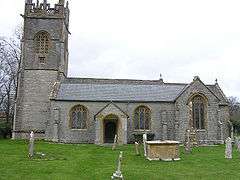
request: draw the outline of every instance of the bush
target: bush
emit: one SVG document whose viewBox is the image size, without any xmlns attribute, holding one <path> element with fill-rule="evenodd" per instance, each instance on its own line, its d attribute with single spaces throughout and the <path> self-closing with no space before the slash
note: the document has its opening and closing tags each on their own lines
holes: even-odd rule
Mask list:
<svg viewBox="0 0 240 180">
<path fill-rule="evenodd" d="M 142 143 L 143 141 L 143 136 L 144 132 L 136 132 L 138 133 L 133 133 L 134 138 L 134 142 Z M 150 141 L 154 140 L 154 138 L 155 134 L 153 133 L 146 133 L 147 135 L 147 140 Z"/>
<path fill-rule="evenodd" d="M 0 120 L 0 137 L 3 138 L 7 138 L 9 136 L 10 138 L 11 134 L 11 124 L 9 123 L 3 122 L 5 121 L 1 122 Z"/>
</svg>

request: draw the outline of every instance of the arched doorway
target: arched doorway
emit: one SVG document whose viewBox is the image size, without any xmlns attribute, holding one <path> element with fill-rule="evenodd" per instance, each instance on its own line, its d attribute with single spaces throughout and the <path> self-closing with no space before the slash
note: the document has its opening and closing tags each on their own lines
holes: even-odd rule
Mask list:
<svg viewBox="0 0 240 180">
<path fill-rule="evenodd" d="M 107 116 L 104 120 L 104 143 L 112 143 L 114 142 L 114 138 L 117 133 L 117 129 L 118 131 L 117 126 L 118 120 L 117 116 L 113 115 L 111 115 Z"/>
</svg>

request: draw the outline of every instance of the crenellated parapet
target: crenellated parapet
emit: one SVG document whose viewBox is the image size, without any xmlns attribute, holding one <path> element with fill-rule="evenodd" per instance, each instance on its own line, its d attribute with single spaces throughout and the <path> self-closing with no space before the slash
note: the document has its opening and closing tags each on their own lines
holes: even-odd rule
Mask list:
<svg viewBox="0 0 240 180">
<path fill-rule="evenodd" d="M 59 0 L 59 2 L 52 7 L 51 7 L 50 3 L 47 2 L 47 0 L 43 0 L 40 4 L 39 0 L 36 0 L 34 3 L 33 0 L 26 0 L 25 5 L 25 15 L 26 17 L 41 18 L 64 18 L 68 19 L 69 16 L 68 1 L 65 6 L 65 0 Z"/>
</svg>

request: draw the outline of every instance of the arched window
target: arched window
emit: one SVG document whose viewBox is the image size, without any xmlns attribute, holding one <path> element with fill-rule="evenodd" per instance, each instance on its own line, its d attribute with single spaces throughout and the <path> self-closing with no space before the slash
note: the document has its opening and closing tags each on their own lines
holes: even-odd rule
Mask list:
<svg viewBox="0 0 240 180">
<path fill-rule="evenodd" d="M 40 31 L 42 32 L 37 33 L 35 37 L 35 50 L 38 55 L 39 61 L 41 62 L 45 62 L 46 55 L 49 53 L 50 43 L 50 37 L 48 33 L 44 31 Z"/>
<path fill-rule="evenodd" d="M 83 106 L 79 105 L 78 105 L 76 106 L 75 106 L 71 109 L 70 114 L 70 127 L 73 129 L 86 129 L 87 127 L 87 113 L 88 115 L 87 110 L 88 109 Z"/>
<path fill-rule="evenodd" d="M 198 129 L 205 129 L 205 116 L 206 110 L 205 105 L 205 101 L 202 96 L 198 95 L 197 95 L 192 98 L 192 112 L 193 128 Z"/>
<path fill-rule="evenodd" d="M 150 109 L 144 106 L 140 106 L 135 110 L 134 115 L 134 128 L 137 130 L 149 130 L 150 128 L 150 124 L 151 116 Z"/>
</svg>

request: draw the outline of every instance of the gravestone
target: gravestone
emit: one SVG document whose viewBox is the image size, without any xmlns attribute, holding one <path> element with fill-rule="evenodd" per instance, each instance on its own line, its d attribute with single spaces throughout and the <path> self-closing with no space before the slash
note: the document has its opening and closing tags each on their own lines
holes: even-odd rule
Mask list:
<svg viewBox="0 0 240 180">
<path fill-rule="evenodd" d="M 190 128 L 190 146 L 193 147 L 198 146 L 197 134 L 196 129 L 192 128 Z"/>
<path fill-rule="evenodd" d="M 53 137 L 52 141 L 54 142 L 58 142 L 59 141 L 58 136 L 58 125 L 56 122 L 53 126 Z"/>
<path fill-rule="evenodd" d="M 240 138 L 238 137 L 237 136 L 235 142 L 238 152 L 240 152 Z"/>
<path fill-rule="evenodd" d="M 135 149 L 136 155 L 140 155 L 139 150 L 139 143 L 135 142 Z"/>
<path fill-rule="evenodd" d="M 238 140 L 237 149 L 239 153 L 240 151 L 240 140 Z"/>
<path fill-rule="evenodd" d="M 30 134 L 29 147 L 29 156 L 31 159 L 34 155 L 34 133 L 32 130 Z"/>
<path fill-rule="evenodd" d="M 122 150 L 119 155 L 117 166 L 117 170 L 115 171 L 111 177 L 112 180 L 116 179 L 120 179 L 123 180 L 123 176 L 121 172 L 121 168 L 122 154 Z"/>
<path fill-rule="evenodd" d="M 184 147 L 185 153 L 191 153 L 191 148 L 190 135 L 190 131 L 191 130 L 187 129 L 185 134 L 185 138 Z"/>
<path fill-rule="evenodd" d="M 115 150 L 116 149 L 117 141 L 117 135 L 115 135 L 114 140 L 113 147 L 112 145 L 112 150 Z"/>
<path fill-rule="evenodd" d="M 226 145 L 225 154 L 225 158 L 228 159 L 232 159 L 232 141 L 230 137 L 229 136 L 226 140 Z"/>
<path fill-rule="evenodd" d="M 147 155 L 147 148 L 146 144 L 147 138 L 147 134 L 145 132 L 143 135 L 143 140 L 144 154 L 145 158 Z"/>
</svg>

